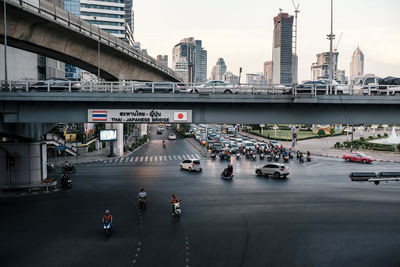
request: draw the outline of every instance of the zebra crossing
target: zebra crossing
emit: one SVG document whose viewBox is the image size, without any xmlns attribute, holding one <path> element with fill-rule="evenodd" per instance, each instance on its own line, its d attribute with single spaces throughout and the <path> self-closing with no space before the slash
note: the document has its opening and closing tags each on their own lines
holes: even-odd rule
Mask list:
<svg viewBox="0 0 400 267">
<path fill-rule="evenodd" d="M 149 162 L 161 162 L 176 161 L 180 161 L 190 159 L 201 159 L 201 156 L 197 154 L 182 154 L 178 155 L 146 155 L 130 156 L 122 158 L 112 159 L 102 161 L 102 163 L 106 164 L 113 163 L 128 163 Z"/>
</svg>

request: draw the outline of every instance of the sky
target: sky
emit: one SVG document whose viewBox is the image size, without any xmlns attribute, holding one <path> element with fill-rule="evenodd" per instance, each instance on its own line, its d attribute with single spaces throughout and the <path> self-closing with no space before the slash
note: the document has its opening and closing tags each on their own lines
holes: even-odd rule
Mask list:
<svg viewBox="0 0 400 267">
<path fill-rule="evenodd" d="M 203 46 L 208 52 L 207 78 L 210 76 L 212 68 L 220 57 L 224 58 L 228 70 L 238 75 L 239 68 L 243 66 L 243 73 L 263 72 L 263 62 L 272 59 L 273 17 L 279 13 L 279 8 L 293 15 L 295 11 L 291 0 L 181 0 L 134 0 L 135 22 L 135 41 L 140 41 L 142 48 L 147 48 L 149 55 L 155 57 L 160 54 L 168 55 L 170 68 L 172 59 L 172 48 L 183 38 L 192 37 L 203 42 Z M 342 39 L 338 46 L 339 58 L 338 68 L 345 70 L 348 77 L 352 53 L 359 46 L 365 57 L 365 73 L 372 73 L 381 77 L 392 76 L 400 77 L 400 0 L 334 0 L 334 33 L 338 38 L 343 31 Z M 329 51 L 329 41 L 325 38 L 330 31 L 330 0 L 297 0 L 299 4 L 298 37 L 299 81 L 311 79 L 311 64 L 316 61 L 316 54 L 325 51 Z M 338 44 L 336 39 L 334 45 Z"/>
</svg>

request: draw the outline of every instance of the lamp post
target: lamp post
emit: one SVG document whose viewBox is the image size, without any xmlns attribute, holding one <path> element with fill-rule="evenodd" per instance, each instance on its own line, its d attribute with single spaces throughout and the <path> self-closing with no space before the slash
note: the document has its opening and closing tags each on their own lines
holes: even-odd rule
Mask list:
<svg viewBox="0 0 400 267">
<path fill-rule="evenodd" d="M 329 72 L 330 88 L 329 93 L 332 94 L 333 90 L 332 85 L 333 87 L 333 40 L 335 39 L 335 35 L 333 33 L 333 0 L 331 0 L 331 32 L 328 36 L 327 34 L 327 39 L 330 40 L 330 50 L 329 59 L 330 57 L 329 64 Z"/>
<path fill-rule="evenodd" d="M 98 83 L 100 82 L 100 40 L 101 36 L 100 33 L 100 29 L 98 23 L 97 23 L 98 31 L 98 53 L 97 57 L 98 57 L 97 75 Z M 97 17 L 95 16 L 93 17 L 96 22 L 97 22 L 97 21 Z"/>
<path fill-rule="evenodd" d="M 5 85 L 4 83 L 5 89 L 8 87 L 8 78 L 7 61 L 7 28 L 6 11 L 6 0 L 3 0 L 4 6 L 3 10 L 4 12 L 4 76 Z"/>
</svg>

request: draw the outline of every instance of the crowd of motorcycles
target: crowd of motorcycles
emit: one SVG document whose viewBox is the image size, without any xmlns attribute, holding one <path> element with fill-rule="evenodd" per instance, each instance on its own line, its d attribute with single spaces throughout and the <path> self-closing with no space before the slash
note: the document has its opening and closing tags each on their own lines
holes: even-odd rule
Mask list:
<svg viewBox="0 0 400 267">
<path fill-rule="evenodd" d="M 243 148 L 234 152 L 234 155 L 237 160 L 240 160 L 243 156 L 248 159 L 255 161 L 260 160 L 274 161 L 278 162 L 281 158 L 286 163 L 288 163 L 290 159 L 294 158 L 293 154 L 296 154 L 296 158 L 299 163 L 304 163 L 306 158 L 306 162 L 311 162 L 311 155 L 309 151 L 306 152 L 306 156 L 304 157 L 303 152 L 298 151 L 294 153 L 291 149 L 287 149 L 283 147 L 276 147 L 271 146 L 264 148 L 260 147 L 255 150 L 250 150 Z M 212 150 L 211 155 L 211 159 L 216 160 L 218 156 L 222 160 L 230 160 L 232 156 L 231 152 L 225 151 L 221 151 Z"/>
</svg>

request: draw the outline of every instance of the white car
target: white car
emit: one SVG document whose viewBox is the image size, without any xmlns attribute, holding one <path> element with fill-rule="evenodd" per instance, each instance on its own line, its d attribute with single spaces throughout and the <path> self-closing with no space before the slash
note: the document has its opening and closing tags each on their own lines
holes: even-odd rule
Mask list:
<svg viewBox="0 0 400 267">
<path fill-rule="evenodd" d="M 168 139 L 171 140 L 176 140 L 176 135 L 173 133 L 169 133 L 168 135 Z"/>
<path fill-rule="evenodd" d="M 257 176 L 273 176 L 276 178 L 286 178 L 289 174 L 289 169 L 286 165 L 277 163 L 269 163 L 269 164 L 257 168 L 255 172 L 256 172 Z"/>
<path fill-rule="evenodd" d="M 180 168 L 183 170 L 193 171 L 197 171 L 201 172 L 202 170 L 202 165 L 199 159 L 188 159 L 190 160 L 185 160 L 180 164 Z"/>
<path fill-rule="evenodd" d="M 190 88 L 189 87 L 188 92 L 193 93 L 217 93 L 222 94 L 220 93 L 227 94 L 231 94 L 236 93 L 236 89 L 234 85 L 230 84 L 225 81 L 217 80 L 211 80 L 201 85 L 193 87 L 195 88 Z"/>
</svg>

